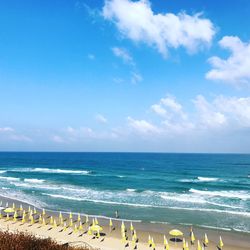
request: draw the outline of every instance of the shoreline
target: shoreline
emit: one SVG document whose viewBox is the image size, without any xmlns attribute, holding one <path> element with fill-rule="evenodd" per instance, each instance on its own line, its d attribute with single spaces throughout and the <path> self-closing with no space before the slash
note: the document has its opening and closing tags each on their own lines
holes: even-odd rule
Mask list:
<svg viewBox="0 0 250 250">
<path fill-rule="evenodd" d="M 249 233 L 233 231 L 224 231 L 216 229 L 193 226 L 193 230 L 197 239 L 202 240 L 206 232 L 210 241 L 208 249 L 216 249 L 220 235 L 222 236 L 225 246 L 223 249 L 234 250 L 248 250 L 250 245 L 250 240 Z M 183 232 L 187 239 L 189 239 L 189 234 L 190 226 L 184 225 L 177 225 L 157 222 L 151 223 L 145 222 L 138 220 L 139 221 L 132 221 L 135 228 L 139 239 L 138 249 L 149 249 L 148 244 L 148 235 L 150 234 L 154 239 L 156 246 L 162 246 L 158 249 L 163 249 L 163 235 L 165 234 L 168 240 L 171 238 L 168 233 L 171 229 L 178 228 Z M 110 250 L 124 249 L 121 242 L 120 229 L 121 221 L 124 221 L 126 228 L 129 228 L 131 220 L 127 220 L 120 218 L 118 219 L 112 218 L 113 224 L 116 229 L 114 232 L 110 233 L 109 222 L 109 218 L 104 216 L 88 215 L 90 223 L 93 218 L 98 218 L 100 225 L 104 227 L 105 239 L 105 244 L 101 245 L 99 241 L 89 239 L 87 235 L 82 237 L 84 242 L 86 242 L 94 247 Z M 10 220 L 10 221 L 0 224 L 7 224 L 10 230 L 15 229 L 13 230 L 25 231 L 38 234 L 40 233 L 45 238 L 47 234 L 45 230 L 41 228 L 38 230 L 30 230 L 29 223 L 27 223 L 21 227 L 14 226 L 10 222 L 14 222 Z M 0 199 L 3 203 L 4 207 L 7 201 L 11 207 L 12 206 L 13 201 L 18 208 L 21 203 L 26 210 L 30 206 L 35 207 L 40 213 L 42 208 L 40 208 L 29 203 L 14 199 L 5 197 L 0 195 Z M 46 209 L 46 215 L 51 215 L 58 218 L 59 211 L 57 211 Z M 182 249 L 182 243 L 178 243 L 174 244 L 169 241 L 170 245 L 170 248 L 178 249 Z M 54 232 L 53 234 L 49 235 L 58 242 L 62 242 L 61 236 Z M 70 212 L 61 211 L 64 218 L 68 218 Z M 71 235 L 65 238 L 69 242 L 76 239 Z M 72 213 L 74 219 L 77 218 L 77 213 Z M 82 213 L 81 212 L 81 216 L 87 215 Z M 189 249 L 195 249 L 193 246 Z M 85 223 L 85 230 L 87 230 Z M 128 236 L 130 231 L 128 229 Z M 79 237 L 77 239 L 79 242 Z"/>
</svg>

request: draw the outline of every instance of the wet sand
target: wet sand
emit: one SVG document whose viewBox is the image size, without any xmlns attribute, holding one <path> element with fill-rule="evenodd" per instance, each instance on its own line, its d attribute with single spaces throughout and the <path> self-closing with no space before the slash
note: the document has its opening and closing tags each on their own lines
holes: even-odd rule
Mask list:
<svg viewBox="0 0 250 250">
<path fill-rule="evenodd" d="M 130 229 L 130 221 L 124 221 L 127 230 L 128 242 L 127 240 L 128 245 L 125 249 L 125 245 L 121 240 L 121 220 L 117 220 L 113 219 L 113 224 L 114 228 L 111 232 L 109 225 L 109 219 L 98 218 L 99 223 L 103 228 L 100 239 L 93 236 L 95 235 L 88 235 L 87 231 L 89 226 L 92 221 L 93 217 L 89 216 L 89 223 L 85 223 L 85 217 L 83 214 L 81 217 L 83 225 L 83 230 L 74 232 L 74 227 L 68 227 L 64 232 L 62 226 L 53 227 L 53 226 L 49 224 L 49 218 L 51 215 L 58 220 L 59 212 L 46 210 L 46 221 L 47 225 L 43 225 L 38 222 L 39 214 L 43 211 L 37 207 L 37 214 L 34 216 L 35 220 L 35 224 L 30 224 L 26 219 L 26 223 L 22 223 L 20 218 L 14 223 L 12 216 L 7 222 L 4 216 L 0 221 L 0 229 L 2 230 L 19 231 L 31 233 L 39 237 L 50 237 L 58 242 L 62 244 L 69 243 L 82 244 L 86 243 L 93 247 L 93 248 L 105 250 L 115 250 L 134 249 L 135 245 L 131 242 L 132 235 Z M 186 239 L 189 243 L 189 249 L 196 249 L 198 238 L 201 242 L 206 232 L 210 241 L 207 250 L 213 249 L 216 250 L 219 239 L 219 235 L 223 237 L 224 245 L 223 250 L 250 250 L 250 235 L 246 233 L 233 232 L 229 232 L 211 229 L 206 229 L 197 227 L 193 227 L 193 230 L 196 237 L 195 245 L 191 247 L 189 233 L 190 228 L 186 226 L 154 223 L 132 222 L 138 237 L 137 249 L 142 250 L 151 249 L 148 244 L 148 236 L 151 235 L 154 239 L 156 246 L 156 250 L 164 249 L 163 240 L 164 234 L 166 235 L 171 249 L 180 250 L 182 249 L 182 242 L 175 243 L 171 239 L 172 237 L 167 233 L 172 229 L 177 228 L 183 232 Z M 0 196 L 3 206 L 8 202 L 10 208 L 14 201 L 17 208 L 22 204 L 24 209 L 27 211 L 29 204 L 3 197 Z M 69 213 L 62 213 L 63 217 L 68 226 Z M 74 224 L 77 223 L 77 215 L 73 213 L 73 218 Z M 30 209 L 34 209 L 32 205 Z"/>
</svg>

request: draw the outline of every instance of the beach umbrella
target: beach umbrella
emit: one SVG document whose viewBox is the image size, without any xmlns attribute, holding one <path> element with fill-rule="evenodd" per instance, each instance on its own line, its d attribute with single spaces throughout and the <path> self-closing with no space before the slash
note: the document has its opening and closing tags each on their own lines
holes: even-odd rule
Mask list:
<svg viewBox="0 0 250 250">
<path fill-rule="evenodd" d="M 86 219 L 85 222 L 88 223 L 89 221 L 88 215 L 86 215 Z"/>
<path fill-rule="evenodd" d="M 83 228 L 81 220 L 80 219 L 79 226 L 79 230 L 83 230 Z"/>
<path fill-rule="evenodd" d="M 91 231 L 97 232 L 98 231 L 102 231 L 103 229 L 101 226 L 97 225 L 93 225 L 90 227 Z"/>
<path fill-rule="evenodd" d="M 113 223 L 111 217 L 109 221 L 109 225 L 112 229 Z"/>
<path fill-rule="evenodd" d="M 28 212 L 30 212 L 31 211 L 31 207 L 29 206 L 28 208 Z"/>
<path fill-rule="evenodd" d="M 46 212 L 44 208 L 42 211 L 42 215 L 45 216 L 46 214 Z"/>
<path fill-rule="evenodd" d="M 75 223 L 73 232 L 76 233 L 78 232 L 78 229 L 76 224 Z"/>
<path fill-rule="evenodd" d="M 202 250 L 202 248 L 200 244 L 200 241 L 198 239 L 197 244 L 197 250 Z"/>
<path fill-rule="evenodd" d="M 92 226 L 96 224 L 95 221 L 94 217 L 92 220 Z"/>
<path fill-rule="evenodd" d="M 73 225 L 73 219 L 71 217 L 69 224 L 70 227 L 74 226 Z"/>
<path fill-rule="evenodd" d="M 59 215 L 60 220 L 62 218 L 62 214 L 60 210 Z"/>
<path fill-rule="evenodd" d="M 9 208 L 9 207 L 5 209 L 4 212 L 7 213 L 14 213 L 16 211 L 12 208 Z"/>
<path fill-rule="evenodd" d="M 184 237 L 183 239 L 183 248 L 184 250 L 186 246 L 186 242 Z"/>
<path fill-rule="evenodd" d="M 33 209 L 33 214 L 36 214 L 37 212 L 35 206 Z"/>
<path fill-rule="evenodd" d="M 0 219 L 2 219 L 2 214 L 0 210 Z"/>
<path fill-rule="evenodd" d="M 151 246 L 152 244 L 152 240 L 150 234 L 148 237 L 148 245 Z"/>
<path fill-rule="evenodd" d="M 153 237 L 152 236 L 151 242 L 152 240 L 152 244 L 151 245 L 154 250 L 156 246 L 157 245 L 155 245 Z"/>
<path fill-rule="evenodd" d="M 174 229 L 169 232 L 170 235 L 175 237 L 175 243 L 177 238 L 177 237 L 182 236 L 183 236 L 183 234 L 180 230 L 176 229 Z"/>
<path fill-rule="evenodd" d="M 15 209 L 16 205 L 15 207 L 15 203 L 13 203 L 12 208 Z"/>
<path fill-rule="evenodd" d="M 132 221 L 130 225 L 130 230 L 133 231 L 134 229 L 134 225 L 133 227 Z"/>
<path fill-rule="evenodd" d="M 222 249 L 224 245 L 223 241 L 222 240 L 221 236 L 220 235 L 219 244 L 220 249 Z"/>
<path fill-rule="evenodd" d="M 42 220 L 42 225 L 44 225 L 45 227 L 46 223 L 44 216 Z"/>
<path fill-rule="evenodd" d="M 97 234 L 97 236 L 95 237 L 100 238 L 100 231 L 98 229 Z"/>
<path fill-rule="evenodd" d="M 191 241 L 193 245 L 195 241 L 195 236 L 192 230 L 191 235 Z"/>
<path fill-rule="evenodd" d="M 63 231 L 67 231 L 65 230 L 67 229 L 66 222 L 64 222 Z"/>
<path fill-rule="evenodd" d="M 208 238 L 206 233 L 205 232 L 204 240 L 204 244 L 207 246 L 209 242 Z"/>
<path fill-rule="evenodd" d="M 134 230 L 134 234 L 133 235 L 136 240 L 137 240 L 137 235 L 136 230 Z"/>
<path fill-rule="evenodd" d="M 99 223 L 97 218 L 95 218 L 95 224 L 98 225 Z"/>
<path fill-rule="evenodd" d="M 91 227 L 89 225 L 88 229 L 88 233 L 87 231 L 88 235 L 92 235 Z"/>
<path fill-rule="evenodd" d="M 55 218 L 53 222 L 53 227 L 56 228 L 57 227 L 57 223 Z"/>
<path fill-rule="evenodd" d="M 122 221 L 121 228 L 122 231 L 125 231 L 125 226 L 124 221 Z"/>
<path fill-rule="evenodd" d="M 62 216 L 60 219 L 60 225 L 63 225 L 64 224 L 64 220 Z"/>
<path fill-rule="evenodd" d="M 80 213 L 79 212 L 78 215 L 78 223 L 81 219 Z"/>
<path fill-rule="evenodd" d="M 13 217 L 13 221 L 16 222 L 17 220 L 17 214 L 16 210 Z"/>
<path fill-rule="evenodd" d="M 32 215 L 31 215 L 30 219 L 30 223 L 31 225 L 34 224 L 34 219 Z"/>
<path fill-rule="evenodd" d="M 40 213 L 39 218 L 39 222 L 41 225 L 42 221 L 42 215 Z"/>
<path fill-rule="evenodd" d="M 165 250 L 169 250 L 169 244 L 167 240 L 165 234 L 164 237 L 164 244 Z"/>
<path fill-rule="evenodd" d="M 71 220 L 73 217 L 72 212 L 70 212 L 69 217 Z"/>
<path fill-rule="evenodd" d="M 185 250 L 189 250 L 188 242 L 186 240 L 186 243 Z"/>
<path fill-rule="evenodd" d="M 21 203 L 19 209 L 21 211 L 23 211 L 23 208 Z"/>
<path fill-rule="evenodd" d="M 53 225 L 54 219 L 53 221 L 53 216 L 51 216 L 50 219 L 50 224 Z"/>
<path fill-rule="evenodd" d="M 127 244 L 126 243 L 127 240 L 125 234 L 123 237 L 122 235 L 122 240 L 121 240 L 123 244 Z"/>
</svg>

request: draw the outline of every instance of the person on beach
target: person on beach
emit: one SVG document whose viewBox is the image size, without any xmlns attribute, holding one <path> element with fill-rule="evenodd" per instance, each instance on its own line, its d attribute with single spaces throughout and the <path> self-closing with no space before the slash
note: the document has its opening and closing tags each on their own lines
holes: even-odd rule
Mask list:
<svg viewBox="0 0 250 250">
<path fill-rule="evenodd" d="M 115 212 L 115 216 L 118 220 L 119 217 L 118 210 L 116 210 Z"/>
</svg>

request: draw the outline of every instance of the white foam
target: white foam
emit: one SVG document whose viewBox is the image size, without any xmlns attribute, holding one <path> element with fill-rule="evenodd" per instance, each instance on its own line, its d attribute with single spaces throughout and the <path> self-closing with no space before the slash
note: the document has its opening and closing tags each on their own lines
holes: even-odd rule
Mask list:
<svg viewBox="0 0 250 250">
<path fill-rule="evenodd" d="M 205 177 L 198 177 L 197 179 L 201 182 L 215 182 L 219 180 L 219 178 Z"/>
<path fill-rule="evenodd" d="M 63 169 L 59 169 L 41 168 L 17 168 L 10 171 L 21 172 L 36 172 L 49 173 L 66 174 L 84 175 L 90 174 L 90 171 L 84 170 L 79 170 Z"/>
<path fill-rule="evenodd" d="M 33 183 L 43 183 L 46 181 L 42 179 L 30 179 L 26 178 L 25 180 L 24 178 L 24 182 Z"/>
<path fill-rule="evenodd" d="M 10 177 L 8 177 L 0 176 L 0 179 L 10 181 L 20 181 L 20 178 Z"/>
<path fill-rule="evenodd" d="M 166 200 L 170 200 L 179 202 L 190 203 L 197 203 L 204 204 L 208 202 L 203 199 L 199 197 L 193 197 L 189 195 L 185 194 L 177 194 L 177 193 L 173 195 L 172 194 L 170 195 L 160 195 L 161 198 Z"/>
<path fill-rule="evenodd" d="M 135 189 L 128 189 L 130 188 L 126 189 L 126 191 L 131 192 L 135 192 L 137 190 Z"/>
<path fill-rule="evenodd" d="M 0 170 L 0 174 L 6 173 L 8 171 L 4 170 Z"/>
<path fill-rule="evenodd" d="M 189 191 L 192 193 L 194 193 L 206 196 L 216 196 L 228 198 L 233 198 L 245 200 L 250 199 L 250 193 L 246 191 L 210 191 L 198 190 L 191 188 Z"/>
</svg>

